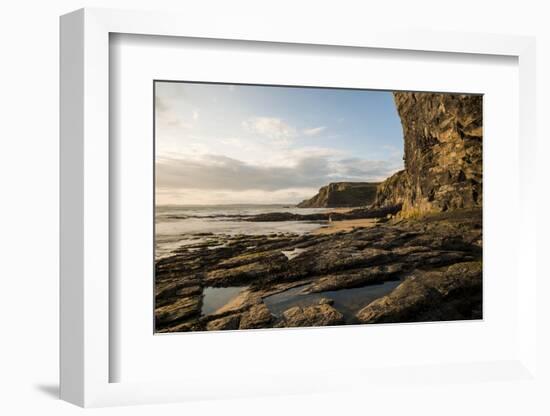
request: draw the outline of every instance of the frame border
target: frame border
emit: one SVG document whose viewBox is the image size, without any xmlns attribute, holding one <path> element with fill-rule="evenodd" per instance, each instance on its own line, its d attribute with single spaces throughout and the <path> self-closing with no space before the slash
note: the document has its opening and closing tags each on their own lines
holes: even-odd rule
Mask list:
<svg viewBox="0 0 550 416">
<path fill-rule="evenodd" d="M 513 374 L 535 378 L 537 367 L 536 251 L 529 251 L 522 242 L 536 240 L 537 221 L 532 209 L 536 202 L 535 182 L 528 179 L 536 176 L 536 45 L 534 37 L 486 34 L 439 32 L 414 30 L 386 31 L 350 28 L 344 31 L 330 32 L 315 27 L 308 31 L 282 30 L 274 23 L 261 19 L 237 26 L 219 16 L 209 26 L 189 14 L 85 8 L 60 17 L 60 328 L 60 398 L 82 407 L 167 402 L 209 398 L 208 393 L 198 395 L 189 388 L 193 381 L 166 383 L 109 383 L 109 175 L 109 33 L 117 33 L 319 45 L 455 53 L 515 56 L 519 63 L 519 134 L 523 144 L 519 148 L 521 212 L 518 252 L 523 285 L 518 288 L 518 313 L 522 323 L 519 327 L 520 344 L 518 361 L 502 362 Z M 493 368 L 495 363 L 480 363 L 475 368 L 502 373 L 502 368 Z M 289 383 L 290 393 L 296 392 L 296 384 Z M 260 387 L 247 394 L 262 394 Z M 313 391 L 325 390 L 324 386 L 314 386 Z M 470 371 L 463 367 L 459 374 Z"/>
</svg>

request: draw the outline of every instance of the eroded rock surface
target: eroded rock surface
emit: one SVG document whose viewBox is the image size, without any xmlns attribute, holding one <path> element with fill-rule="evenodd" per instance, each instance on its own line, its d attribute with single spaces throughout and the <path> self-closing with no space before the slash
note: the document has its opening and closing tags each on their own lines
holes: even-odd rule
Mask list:
<svg viewBox="0 0 550 416">
<path fill-rule="evenodd" d="M 248 329 L 263 328 L 270 327 L 272 322 L 274 318 L 270 311 L 264 303 L 260 303 L 255 305 L 254 305 L 244 313 L 241 316 L 239 328 L 242 329 Z"/>
<path fill-rule="evenodd" d="M 238 313 L 234 315 L 231 315 L 216 319 L 211 321 L 207 323 L 206 328 L 208 331 L 215 330 L 235 330 L 239 328 L 240 321 L 241 317 Z"/>
<path fill-rule="evenodd" d="M 462 298 L 442 294 L 443 286 L 429 289 L 414 282 L 436 282 L 436 277 L 444 275 L 449 267 L 449 276 L 460 276 L 451 266 L 459 264 L 478 264 L 481 258 L 481 209 L 452 211 L 381 223 L 376 226 L 328 235 L 309 235 L 277 234 L 261 239 L 256 236 L 217 236 L 218 240 L 223 239 L 223 247 L 200 250 L 180 248 L 173 256 L 157 261 L 156 288 L 156 323 L 158 331 L 218 330 L 308 325 L 323 325 L 332 319 L 322 318 L 330 309 L 317 305 L 301 307 L 285 317 L 273 315 L 262 299 L 298 287 L 301 295 L 364 287 L 389 281 L 404 279 L 402 292 L 407 293 L 410 288 L 411 298 L 398 298 L 403 305 L 409 305 L 400 316 L 395 310 L 392 302 L 383 303 L 386 315 L 375 305 L 362 305 L 361 322 L 384 322 L 393 319 L 424 320 L 447 311 L 449 317 L 458 316 L 454 310 L 481 310 L 480 296 L 474 295 Z M 246 289 L 216 312 L 206 316 L 200 314 L 204 287 L 221 287 L 246 285 Z M 442 299 L 452 299 L 453 309 L 442 309 Z M 282 252 L 291 252 L 300 247 L 299 253 L 289 260 Z M 430 315 L 422 309 L 433 304 L 434 312 Z M 406 276 L 417 276 L 410 283 Z M 327 301 L 323 303 L 340 312 Z M 470 294 L 479 289 L 472 287 Z"/>
<path fill-rule="evenodd" d="M 297 207 L 304 208 L 342 207 L 357 207 L 370 205 L 375 199 L 378 183 L 360 182 L 336 182 L 322 187 L 316 195 L 311 198 L 301 202 Z"/>
<path fill-rule="evenodd" d="M 402 215 L 415 215 L 419 213 L 477 207 L 482 205 L 482 95 L 394 92 L 394 98 L 403 128 L 405 169 L 388 178 L 378 189 L 375 206 L 390 206 L 402 203 Z"/>
<path fill-rule="evenodd" d="M 199 316 L 201 308 L 201 296 L 189 296 L 185 297 L 178 297 L 174 302 L 167 305 L 156 308 L 155 312 L 156 326 L 159 328 L 169 325 L 175 325 L 187 319 Z"/>
<path fill-rule="evenodd" d="M 281 321 L 276 326 L 283 327 L 326 326 L 344 324 L 344 316 L 325 300 L 316 305 L 304 307 L 296 306 L 289 309 L 283 312 Z"/>
<path fill-rule="evenodd" d="M 482 268 L 481 261 L 454 264 L 444 269 L 427 271 L 416 271 L 402 283 L 390 294 L 374 301 L 358 312 L 357 317 L 361 323 L 387 323 L 474 319 L 481 319 L 482 291 Z"/>
</svg>

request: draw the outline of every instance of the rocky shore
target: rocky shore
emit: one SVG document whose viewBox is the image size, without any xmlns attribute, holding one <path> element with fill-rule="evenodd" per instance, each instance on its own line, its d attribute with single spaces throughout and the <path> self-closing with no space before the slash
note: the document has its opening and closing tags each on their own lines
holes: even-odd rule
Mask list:
<svg viewBox="0 0 550 416">
<path fill-rule="evenodd" d="M 257 222 L 297 221 L 340 221 L 356 219 L 386 218 L 399 212 L 402 206 L 398 204 L 389 206 L 379 207 L 360 208 L 352 209 L 346 212 L 337 212 L 339 211 L 311 214 L 301 214 L 274 212 L 256 215 L 243 218 L 244 221 Z"/>
<path fill-rule="evenodd" d="M 429 215 L 420 219 L 394 220 L 371 227 L 328 235 L 311 235 L 275 234 L 267 236 L 202 236 L 211 238 L 195 245 L 187 246 L 156 263 L 156 331 L 169 332 L 303 326 L 316 326 L 361 323 L 431 321 L 481 318 L 481 210 L 469 209 Z M 272 313 L 264 301 L 269 296 L 299 287 L 298 297 L 314 293 L 323 294 L 327 292 L 375 285 L 392 280 L 402 281 L 394 291 L 371 303 L 363 305 L 357 312 L 354 320 L 348 322 L 328 297 L 323 297 L 318 303 L 288 308 L 279 315 Z M 210 315 L 201 314 L 204 290 L 209 287 L 243 287 L 242 293 Z M 294 257 L 283 254 L 298 251 Z"/>
</svg>

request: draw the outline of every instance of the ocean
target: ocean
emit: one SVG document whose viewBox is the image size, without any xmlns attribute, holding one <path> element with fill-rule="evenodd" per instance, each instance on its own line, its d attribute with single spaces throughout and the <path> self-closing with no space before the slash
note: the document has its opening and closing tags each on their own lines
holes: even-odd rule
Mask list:
<svg viewBox="0 0 550 416">
<path fill-rule="evenodd" d="M 195 244 L 201 240 L 197 234 L 208 233 L 223 235 L 265 235 L 275 233 L 286 233 L 305 234 L 318 228 L 323 224 L 319 222 L 299 221 L 255 222 L 242 221 L 243 217 L 272 212 L 286 212 L 300 214 L 322 213 L 331 210 L 327 208 L 297 208 L 292 205 L 195 205 L 184 206 L 166 205 L 156 207 L 155 218 L 155 240 L 156 244 L 155 257 L 158 259 L 166 256 L 173 250 L 181 246 Z"/>
</svg>

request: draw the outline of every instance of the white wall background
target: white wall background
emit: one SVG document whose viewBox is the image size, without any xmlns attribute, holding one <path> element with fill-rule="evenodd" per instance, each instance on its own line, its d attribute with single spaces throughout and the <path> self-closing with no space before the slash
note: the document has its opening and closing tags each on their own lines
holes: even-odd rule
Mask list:
<svg viewBox="0 0 550 416">
<path fill-rule="evenodd" d="M 543 261 L 547 251 L 549 191 L 547 166 L 550 153 L 546 118 L 550 113 L 550 74 L 550 39 L 549 14 L 543 1 L 493 1 L 463 0 L 456 2 L 409 0 L 363 1 L 252 1 L 89 0 L 85 2 L 64 0 L 12 0 L 3 2 L 0 14 L 0 86 L 0 176 L 2 195 L 0 206 L 0 274 L 1 280 L 0 303 L 0 413 L 10 415 L 43 413 L 61 415 L 81 413 L 81 409 L 57 400 L 58 364 L 58 63 L 58 16 L 83 6 L 167 10 L 176 10 L 194 14 L 207 25 L 212 12 L 231 20 L 238 15 L 253 19 L 270 18 L 284 25 L 321 26 L 335 32 L 342 26 L 393 25 L 441 30 L 536 35 L 538 54 L 538 131 L 539 135 L 537 188 L 541 191 L 539 202 L 540 226 L 539 234 L 540 272 L 550 277 Z M 340 393 L 328 396 L 286 397 L 185 404 L 92 410 L 101 415 L 148 414 L 155 411 L 164 414 L 262 414 L 269 415 L 292 414 L 457 414 L 549 414 L 549 406 L 542 391 L 535 391 L 528 385 L 518 386 L 499 383 L 482 390 L 470 385 L 432 386 L 431 391 L 420 388 L 398 393 L 389 388 L 386 395 L 374 397 L 367 391 L 361 396 Z M 540 331 L 546 352 L 539 358 L 548 371 L 549 333 Z M 548 282 L 537 288 L 541 294 L 550 294 Z M 540 312 L 550 317 L 548 305 L 540 304 Z"/>
</svg>

